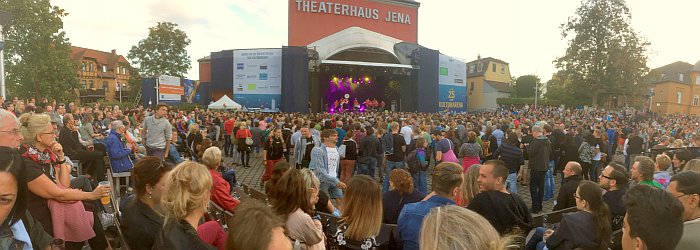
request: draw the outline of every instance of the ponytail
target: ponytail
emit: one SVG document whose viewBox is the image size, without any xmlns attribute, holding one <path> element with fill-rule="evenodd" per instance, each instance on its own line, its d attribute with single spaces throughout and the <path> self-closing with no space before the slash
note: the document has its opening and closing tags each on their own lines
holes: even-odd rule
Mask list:
<svg viewBox="0 0 700 250">
<path fill-rule="evenodd" d="M 606 203 L 601 202 L 598 207 L 592 210 L 596 223 L 596 239 L 598 242 L 598 249 L 607 249 L 610 243 L 612 230 L 611 225 L 611 217 L 609 209 Z"/>
</svg>

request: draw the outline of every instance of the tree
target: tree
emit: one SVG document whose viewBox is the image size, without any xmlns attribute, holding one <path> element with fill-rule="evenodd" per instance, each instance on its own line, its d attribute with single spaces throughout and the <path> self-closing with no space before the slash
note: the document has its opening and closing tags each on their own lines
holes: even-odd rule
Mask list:
<svg viewBox="0 0 700 250">
<path fill-rule="evenodd" d="M 184 31 L 177 28 L 178 25 L 170 22 L 158 22 L 156 26 L 149 28 L 149 32 L 148 37 L 140 41 L 137 45 L 132 47 L 127 56 L 134 65 L 138 65 L 138 72 L 143 76 L 147 77 L 162 74 L 173 76 L 183 77 L 191 67 L 190 57 L 185 49 L 191 42 Z"/>
<path fill-rule="evenodd" d="M 8 90 L 11 95 L 23 98 L 33 97 L 38 98 L 43 97 L 54 98 L 60 100 L 71 100 L 75 98 L 75 91 L 79 86 L 77 76 L 78 64 L 70 60 L 71 52 L 70 44 L 65 36 L 65 32 L 61 31 L 63 24 L 61 18 L 68 15 L 64 10 L 56 6 L 52 6 L 49 0 L 0 0 L 0 8 L 9 11 L 13 16 L 13 21 L 3 29 L 3 34 L 6 44 L 5 49 L 6 77 Z"/>
<path fill-rule="evenodd" d="M 526 75 L 518 77 L 515 81 L 514 88 L 516 97 L 522 98 L 529 97 L 535 97 L 535 87 L 540 87 L 538 93 L 541 97 L 542 89 L 542 84 L 540 84 L 540 78 L 534 75 Z"/>
<path fill-rule="evenodd" d="M 571 37 L 565 54 L 554 61 L 556 65 L 574 84 L 583 86 L 582 91 L 592 99 L 592 105 L 597 105 L 599 95 L 606 92 L 633 93 L 637 90 L 642 88 L 643 78 L 648 70 L 646 53 L 649 43 L 635 33 L 630 25 L 631 15 L 624 0 L 583 0 L 581 6 L 577 9 L 575 17 L 570 17 L 567 22 L 561 25 L 563 39 Z"/>
</svg>

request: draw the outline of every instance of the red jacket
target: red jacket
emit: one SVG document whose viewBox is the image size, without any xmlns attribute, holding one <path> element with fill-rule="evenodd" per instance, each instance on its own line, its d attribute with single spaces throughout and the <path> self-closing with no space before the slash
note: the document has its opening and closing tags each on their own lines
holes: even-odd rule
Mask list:
<svg viewBox="0 0 700 250">
<path fill-rule="evenodd" d="M 233 131 L 235 124 L 234 120 L 230 119 L 224 122 L 224 127 L 225 135 L 230 135 L 234 132 Z"/>
<path fill-rule="evenodd" d="M 221 173 L 215 170 L 209 169 L 213 181 L 211 191 L 211 200 L 224 209 L 230 212 L 234 212 L 235 207 L 240 204 L 240 201 L 233 198 L 230 193 L 230 184 L 225 180 L 223 178 Z"/>
</svg>

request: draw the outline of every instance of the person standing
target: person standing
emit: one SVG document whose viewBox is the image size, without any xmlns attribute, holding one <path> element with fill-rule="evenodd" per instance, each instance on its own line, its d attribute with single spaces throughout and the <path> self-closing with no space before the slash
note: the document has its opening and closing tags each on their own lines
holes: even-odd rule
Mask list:
<svg viewBox="0 0 700 250">
<path fill-rule="evenodd" d="M 503 161 L 505 165 L 508 169 L 508 176 L 505 182 L 507 190 L 511 193 L 517 194 L 517 174 L 519 171 L 521 166 L 524 165 L 524 158 L 522 150 L 519 147 L 519 143 L 518 138 L 516 133 L 512 131 L 509 131 L 501 144 L 494 154 L 494 157 Z"/>
<path fill-rule="evenodd" d="M 238 130 L 236 133 L 236 138 L 238 143 L 237 148 L 240 155 L 241 161 L 244 168 L 249 168 L 250 158 L 250 145 L 247 144 L 247 139 L 252 137 L 251 131 L 247 127 L 245 122 L 241 122 Z"/>
<path fill-rule="evenodd" d="M 338 174 L 338 169 L 340 166 L 341 155 L 344 153 L 336 147 L 337 137 L 337 132 L 332 129 L 327 129 L 322 132 L 321 136 L 323 141 L 322 145 L 313 148 L 311 152 L 311 160 L 308 167 L 316 174 L 320 181 L 320 190 L 329 194 L 330 198 L 335 199 L 339 207 L 344 193 L 340 190 L 346 188 L 346 184 L 339 179 Z"/>
<path fill-rule="evenodd" d="M 374 177 L 375 170 L 377 166 L 377 148 L 380 143 L 376 136 L 372 127 L 368 126 L 366 129 L 366 136 L 363 136 L 359 144 L 360 148 L 359 152 L 359 156 L 357 160 L 358 164 L 358 174 L 364 174 L 369 176 Z M 356 129 L 354 133 L 360 133 L 365 134 Z"/>
<path fill-rule="evenodd" d="M 530 173 L 530 188 L 532 203 L 532 208 L 531 210 L 533 214 L 541 212 L 544 193 L 544 178 L 548 167 L 551 150 L 551 143 L 547 137 L 543 133 L 543 128 L 539 126 L 532 126 L 532 134 L 534 138 L 530 144 L 528 152 L 529 157 L 528 166 Z"/>
<path fill-rule="evenodd" d="M 358 147 L 356 141 L 352 138 L 354 131 L 352 130 L 348 130 L 342 143 L 346 148 L 345 157 L 341 161 L 341 172 L 340 181 L 347 182 L 351 178 L 352 178 L 356 162 L 358 155 Z"/>
<path fill-rule="evenodd" d="M 263 143 L 263 159 L 265 163 L 265 171 L 261 179 L 262 180 L 261 184 L 265 182 L 270 179 L 274 167 L 276 163 L 284 159 L 284 152 L 287 152 L 286 144 L 282 136 L 282 130 L 279 128 L 275 128 L 272 135 L 266 139 Z"/>
<path fill-rule="evenodd" d="M 389 174 L 393 169 L 397 168 L 404 169 L 406 164 L 404 163 L 405 157 L 405 150 L 407 145 L 403 136 L 399 132 L 399 124 L 396 122 L 391 122 L 391 134 L 384 137 L 390 136 L 392 142 L 385 141 L 384 144 L 390 143 L 393 150 L 386 152 L 386 169 L 383 184 L 383 191 L 388 193 L 389 189 Z"/>
<path fill-rule="evenodd" d="M 311 160 L 311 153 L 313 148 L 316 147 L 321 146 L 321 141 L 319 137 L 312 135 L 308 125 L 304 125 L 300 130 L 301 138 L 295 142 L 294 150 L 294 154 L 296 166 L 297 169 L 308 168 Z"/>
<path fill-rule="evenodd" d="M 146 149 L 148 156 L 155 156 L 161 159 L 167 158 L 169 150 L 172 133 L 172 127 L 166 116 L 169 110 L 169 106 L 164 103 L 159 103 L 156 107 L 155 114 L 146 118 L 143 123 L 142 140 Z"/>
<path fill-rule="evenodd" d="M 233 130 L 235 125 L 235 122 L 232 115 L 230 115 L 226 121 L 224 123 L 224 137 L 225 143 L 223 148 L 225 157 L 231 157 L 233 153 L 233 145 L 231 139 L 231 135 L 233 134 Z"/>
</svg>

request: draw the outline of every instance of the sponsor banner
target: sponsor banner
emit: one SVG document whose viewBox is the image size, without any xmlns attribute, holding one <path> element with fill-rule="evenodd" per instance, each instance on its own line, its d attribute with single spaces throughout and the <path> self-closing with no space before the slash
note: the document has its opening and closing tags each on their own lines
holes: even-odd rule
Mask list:
<svg viewBox="0 0 700 250">
<path fill-rule="evenodd" d="M 234 77 L 233 86 L 234 100 L 244 106 L 257 108 L 268 109 L 279 110 L 280 99 L 275 97 L 281 96 L 282 49 L 251 49 L 249 50 L 234 50 Z M 243 97 L 256 96 L 255 101 L 247 105 Z M 267 100 L 267 103 L 258 103 L 259 100 Z M 276 103 L 271 102 L 276 99 Z"/>
<path fill-rule="evenodd" d="M 183 101 L 189 103 L 194 103 L 199 100 L 195 99 L 200 83 L 200 81 L 185 79 L 184 81 L 183 79 L 184 91 L 184 96 Z"/>
<path fill-rule="evenodd" d="M 279 110 L 279 106 L 281 103 L 281 94 L 276 95 L 268 94 L 235 94 L 235 101 L 241 105 L 247 108 L 259 108 L 263 110 L 267 109 L 272 110 Z"/>
<path fill-rule="evenodd" d="M 158 77 L 159 101 L 171 101 L 180 102 L 184 93 L 184 87 L 181 86 L 180 79 L 179 77 L 163 75 Z"/>
<path fill-rule="evenodd" d="M 439 75 L 438 79 L 439 83 L 439 109 L 444 111 L 445 110 L 452 112 L 462 112 L 466 111 L 466 106 L 467 102 L 466 97 L 466 68 L 466 63 L 451 57 L 441 54 L 439 56 Z"/>
</svg>

